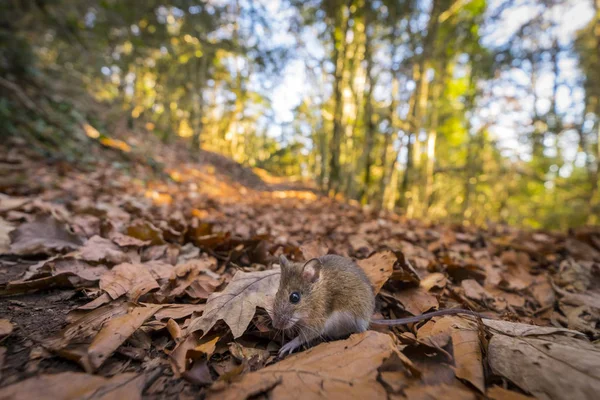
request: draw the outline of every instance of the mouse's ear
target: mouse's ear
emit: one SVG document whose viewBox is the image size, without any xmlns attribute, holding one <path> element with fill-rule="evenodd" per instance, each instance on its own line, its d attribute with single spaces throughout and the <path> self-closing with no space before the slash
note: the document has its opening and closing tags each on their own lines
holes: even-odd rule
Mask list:
<svg viewBox="0 0 600 400">
<path fill-rule="evenodd" d="M 302 274 L 303 279 L 307 280 L 307 281 L 312 283 L 316 282 L 319 278 L 322 264 L 318 258 L 313 258 L 305 263 L 303 267 Z"/>
<path fill-rule="evenodd" d="M 280 255 L 279 259 L 279 263 L 281 267 L 281 268 L 285 268 L 289 267 L 290 263 L 288 259 L 284 256 L 286 255 Z"/>
</svg>

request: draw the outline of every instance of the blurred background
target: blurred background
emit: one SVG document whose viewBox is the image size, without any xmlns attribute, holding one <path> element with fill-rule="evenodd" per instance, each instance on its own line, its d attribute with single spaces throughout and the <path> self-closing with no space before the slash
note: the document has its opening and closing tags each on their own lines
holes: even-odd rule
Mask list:
<svg viewBox="0 0 600 400">
<path fill-rule="evenodd" d="M 70 160 L 80 157 L 79 136 L 101 137 L 104 142 L 128 151 L 127 131 L 159 138 L 166 145 L 184 142 L 192 152 L 215 152 L 272 176 L 299 180 L 327 192 L 379 209 L 395 210 L 411 218 L 479 224 L 495 221 L 536 228 L 561 229 L 600 222 L 600 0 L 378 0 L 205 0 L 5 0 L 0 3 L 0 136 L 16 138 L 45 154 L 61 153 Z"/>
</svg>

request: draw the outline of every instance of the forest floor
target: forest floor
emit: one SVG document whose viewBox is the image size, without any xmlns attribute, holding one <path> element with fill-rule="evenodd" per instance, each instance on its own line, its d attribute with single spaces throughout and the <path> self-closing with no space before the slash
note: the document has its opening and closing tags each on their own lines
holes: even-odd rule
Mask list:
<svg viewBox="0 0 600 400">
<path fill-rule="evenodd" d="M 0 148 L 0 399 L 239 398 L 394 398 L 443 399 L 466 398 L 521 399 L 530 396 L 546 399 L 592 399 L 600 389 L 600 228 L 584 228 L 562 233 L 522 230 L 492 223 L 484 229 L 458 225 L 430 225 L 321 196 L 317 192 L 294 185 L 266 183 L 252 171 L 216 154 L 204 153 L 196 159 L 174 144 L 153 152 L 152 164 L 139 156 L 158 144 L 132 140 L 127 144 L 104 143 L 127 152 L 126 156 L 111 148 L 92 147 L 93 164 L 76 164 L 41 157 L 22 144 Z M 388 318 L 417 315 L 436 309 L 462 307 L 483 313 L 492 319 L 447 316 L 407 326 L 372 330 L 295 353 L 282 360 L 276 356 L 282 339 L 273 333 L 267 312 L 279 281 L 278 257 L 281 253 L 296 261 L 328 253 L 353 257 L 366 272 L 377 292 L 377 316 Z"/>
</svg>

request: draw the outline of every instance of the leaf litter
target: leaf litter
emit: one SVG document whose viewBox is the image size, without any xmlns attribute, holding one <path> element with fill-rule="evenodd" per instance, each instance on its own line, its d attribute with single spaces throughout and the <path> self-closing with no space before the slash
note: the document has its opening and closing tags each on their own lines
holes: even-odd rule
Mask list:
<svg viewBox="0 0 600 400">
<path fill-rule="evenodd" d="M 0 195 L 0 307 L 7 310 L 0 320 L 0 357 L 4 365 L 0 379 L 0 398 L 77 398 L 75 393 L 92 398 L 170 397 L 175 393 L 211 398 L 286 397 L 291 393 L 302 393 L 302 397 L 399 398 L 493 398 L 592 399 L 600 390 L 600 354 L 596 345 L 600 335 L 600 229 L 590 227 L 565 234 L 523 231 L 499 224 L 482 229 L 457 225 L 432 226 L 298 190 L 285 192 L 256 182 L 255 178 L 232 178 L 227 168 L 221 170 L 191 160 L 183 166 L 179 155 L 164 156 L 165 170 L 178 179 L 168 181 L 143 164 L 134 166 L 127 175 L 106 157 L 100 159 L 98 168 L 82 173 L 73 167 L 47 165 L 23 149 L 24 166 L 45 177 Z M 367 274 L 377 294 L 377 318 L 397 318 L 450 307 L 470 308 L 493 318 L 478 321 L 470 317 L 448 316 L 405 326 L 379 328 L 341 340 L 321 343 L 282 360 L 276 357 L 283 338 L 272 330 L 269 314 L 279 281 L 278 257 L 281 253 L 294 260 L 306 260 L 329 253 L 354 258 Z M 251 170 L 240 176 L 252 177 Z"/>
</svg>

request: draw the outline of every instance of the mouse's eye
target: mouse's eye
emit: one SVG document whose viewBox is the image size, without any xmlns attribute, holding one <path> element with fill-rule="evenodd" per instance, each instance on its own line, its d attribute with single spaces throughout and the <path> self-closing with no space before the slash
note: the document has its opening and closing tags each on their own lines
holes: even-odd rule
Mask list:
<svg viewBox="0 0 600 400">
<path fill-rule="evenodd" d="M 292 292 L 290 295 L 289 299 L 292 304 L 295 304 L 299 302 L 301 297 L 299 292 Z"/>
</svg>

